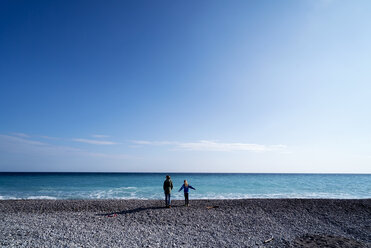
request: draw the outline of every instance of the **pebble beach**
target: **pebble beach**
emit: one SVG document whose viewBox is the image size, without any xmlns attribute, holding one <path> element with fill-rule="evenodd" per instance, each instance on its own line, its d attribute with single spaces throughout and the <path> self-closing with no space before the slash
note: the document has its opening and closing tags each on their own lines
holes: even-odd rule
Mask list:
<svg viewBox="0 0 371 248">
<path fill-rule="evenodd" d="M 0 200 L 0 247 L 7 247 L 325 247 L 371 247 L 371 199 L 353 200 L 321 199 L 243 199 L 241 200 L 190 200 L 190 207 L 185 207 L 183 200 L 172 201 L 172 208 L 165 208 L 163 200 Z"/>
</svg>

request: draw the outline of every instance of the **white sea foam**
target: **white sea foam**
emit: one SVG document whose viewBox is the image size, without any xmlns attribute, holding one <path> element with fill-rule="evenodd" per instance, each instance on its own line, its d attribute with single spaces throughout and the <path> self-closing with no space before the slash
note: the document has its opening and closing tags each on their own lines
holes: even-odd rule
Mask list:
<svg viewBox="0 0 371 248">
<path fill-rule="evenodd" d="M 25 199 L 43 199 L 56 200 L 57 198 L 56 197 L 46 196 L 30 196 Z"/>
<path fill-rule="evenodd" d="M 139 190 L 137 191 L 125 192 L 115 189 L 111 189 L 109 190 L 100 190 L 92 192 L 75 192 L 72 194 L 58 195 L 57 197 L 53 196 L 40 195 L 28 196 L 18 196 L 0 195 L 0 200 L 34 199 L 47 199 L 51 200 L 62 199 L 132 199 L 155 200 L 163 199 L 163 195 L 162 192 L 157 192 L 153 194 L 149 194 Z M 310 198 L 351 199 L 355 199 L 360 198 L 350 194 L 342 193 L 313 192 L 309 193 L 276 193 L 254 194 L 230 193 L 204 193 L 198 192 L 196 193 L 190 194 L 190 199 L 214 199 L 218 200 L 229 199 L 270 198 L 270 199 L 285 198 L 299 198 L 303 199 Z M 183 193 L 174 192 L 171 196 L 173 200 L 183 200 L 184 198 Z"/>
<path fill-rule="evenodd" d="M 193 199 L 237 199 L 260 198 L 268 198 L 272 199 L 283 198 L 300 198 L 305 199 L 310 198 L 314 198 L 321 199 L 319 198 L 340 199 L 355 199 L 360 198 L 349 194 L 341 193 L 325 193 L 327 192 L 319 193 L 314 192 L 312 193 L 278 193 L 256 194 L 247 194 L 231 193 L 215 194 L 217 193 L 198 194 L 194 194 L 190 196 Z M 173 199 L 178 199 L 178 197 L 174 197 Z"/>
<path fill-rule="evenodd" d="M 14 196 L 1 196 L 0 194 L 0 200 L 18 200 L 23 198 L 19 198 Z"/>
<path fill-rule="evenodd" d="M 116 189 L 121 190 L 125 190 L 129 189 L 130 190 L 135 189 L 139 189 L 136 187 L 121 187 Z"/>
</svg>

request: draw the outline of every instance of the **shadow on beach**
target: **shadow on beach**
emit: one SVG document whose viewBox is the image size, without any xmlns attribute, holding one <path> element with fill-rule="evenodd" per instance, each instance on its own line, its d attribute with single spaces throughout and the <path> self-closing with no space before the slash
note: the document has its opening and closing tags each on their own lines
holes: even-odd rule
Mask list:
<svg viewBox="0 0 371 248">
<path fill-rule="evenodd" d="M 116 215 L 123 215 L 136 213 L 148 210 L 152 210 L 165 209 L 167 210 L 170 209 L 164 206 L 153 206 L 151 207 L 142 207 L 126 210 L 116 212 L 112 212 L 108 213 L 97 214 L 97 216 L 102 216 L 113 217 Z M 172 208 L 176 208 L 181 206 L 172 205 L 171 209 Z"/>
</svg>

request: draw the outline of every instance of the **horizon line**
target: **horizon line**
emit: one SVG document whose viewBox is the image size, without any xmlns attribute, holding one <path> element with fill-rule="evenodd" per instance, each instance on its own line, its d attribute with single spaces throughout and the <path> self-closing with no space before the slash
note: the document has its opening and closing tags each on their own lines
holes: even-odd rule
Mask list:
<svg viewBox="0 0 371 248">
<path fill-rule="evenodd" d="M 71 171 L 0 171 L 0 174 L 11 173 L 55 173 L 55 174 L 59 173 L 76 174 L 80 173 L 80 174 L 84 173 L 89 174 L 95 174 L 99 173 L 106 174 L 313 174 L 320 174 L 327 175 L 336 174 L 357 175 L 371 175 L 371 171 L 370 173 L 363 173 L 341 172 L 116 172 L 112 171 L 112 172 L 90 171 L 73 172 Z"/>
</svg>

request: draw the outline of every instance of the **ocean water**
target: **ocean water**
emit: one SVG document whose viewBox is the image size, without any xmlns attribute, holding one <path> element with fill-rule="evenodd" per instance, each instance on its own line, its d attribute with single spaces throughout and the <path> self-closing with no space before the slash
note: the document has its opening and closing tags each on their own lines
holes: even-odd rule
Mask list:
<svg viewBox="0 0 371 248">
<path fill-rule="evenodd" d="M 172 199 L 183 199 L 183 193 L 178 191 L 182 184 L 184 179 L 188 180 L 190 185 L 196 188 L 196 191 L 190 190 L 190 199 L 230 199 L 253 198 L 335 198 L 344 199 L 371 198 L 371 174 L 243 174 L 191 173 L 172 173 L 171 175 L 174 186 L 172 194 Z M 166 174 L 160 173 L 0 173 L 0 199 L 131 199 L 163 199 L 162 185 Z"/>
</svg>

